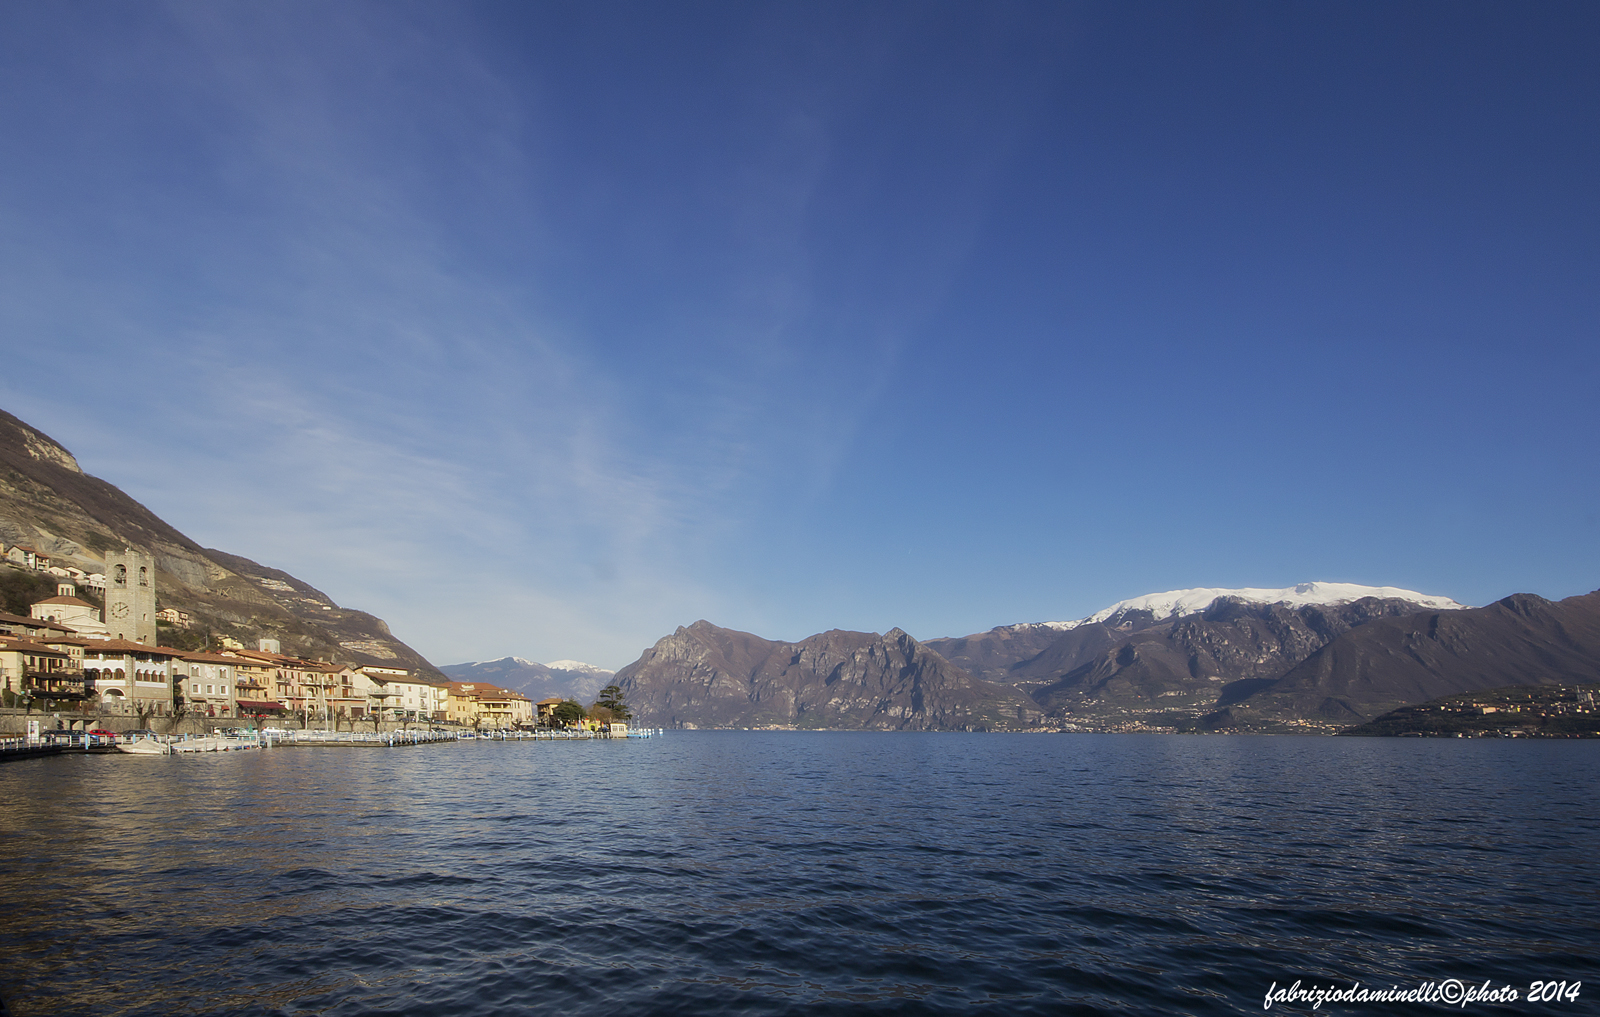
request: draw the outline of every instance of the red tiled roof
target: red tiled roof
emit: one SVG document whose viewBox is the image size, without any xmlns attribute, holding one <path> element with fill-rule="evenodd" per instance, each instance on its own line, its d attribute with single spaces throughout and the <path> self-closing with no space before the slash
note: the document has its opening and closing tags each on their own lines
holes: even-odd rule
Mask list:
<svg viewBox="0 0 1600 1017">
<path fill-rule="evenodd" d="M 68 657 L 69 653 L 26 639 L 0 636 L 0 649 L 17 651 L 39 655 L 46 655 L 58 657 Z"/>
<path fill-rule="evenodd" d="M 60 624 L 26 616 L 21 616 L 0 612 L 0 623 L 6 623 L 21 624 L 25 626 L 39 628 L 51 628 L 66 632 L 75 632 L 76 630 Z"/>
<path fill-rule="evenodd" d="M 168 657 L 175 657 L 180 656 L 185 652 L 169 647 L 160 647 L 122 639 L 96 640 L 93 645 L 96 650 L 127 653 L 132 652 L 144 653 Z"/>
<path fill-rule="evenodd" d="M 219 663 L 233 665 L 239 663 L 238 658 L 202 651 L 179 651 L 172 648 L 163 647 L 162 649 L 172 649 L 175 655 L 186 661 L 209 663 Z"/>
</svg>

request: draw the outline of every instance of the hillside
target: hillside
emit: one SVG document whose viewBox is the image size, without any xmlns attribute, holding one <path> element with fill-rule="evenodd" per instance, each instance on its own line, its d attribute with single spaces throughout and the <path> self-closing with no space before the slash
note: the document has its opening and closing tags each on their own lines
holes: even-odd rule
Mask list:
<svg viewBox="0 0 1600 1017">
<path fill-rule="evenodd" d="M 1455 695 L 1392 711 L 1367 723 L 1339 732 L 1342 736 L 1459 737 L 1521 737 L 1600 738 L 1600 685 L 1540 685 L 1483 690 Z"/>
<path fill-rule="evenodd" d="M 1081 636 L 1076 640 L 1056 626 L 1046 623 L 1024 623 L 997 627 L 986 632 L 960 637 L 944 637 L 922 641 L 924 645 L 975 676 L 991 682 L 1013 683 L 1016 679 L 1011 670 L 1019 663 L 1037 657 L 1064 639 L 1070 642 L 1081 641 Z M 1106 631 L 1103 626 L 1096 625 L 1091 628 L 1101 632 Z"/>
<path fill-rule="evenodd" d="M 1351 604 L 1290 606 L 1252 603 L 1226 597 L 1212 602 L 1202 613 L 1144 627 L 1108 645 L 1106 637 L 1091 624 L 1067 634 L 1091 633 L 1095 641 L 1057 659 L 1051 650 L 1013 669 L 1018 678 L 1046 682 L 1032 689 L 1033 697 L 1053 715 L 1082 724 L 1133 716 L 1150 725 L 1183 729 L 1195 726 L 1201 716 L 1212 711 L 1227 686 L 1274 680 L 1340 635 L 1379 618 L 1407 615 L 1418 609 L 1411 601 L 1368 598 Z"/>
<path fill-rule="evenodd" d="M 1032 687 L 1053 681 L 1140 631 L 1207 614 L 1216 603 L 1231 602 L 1262 607 L 1338 609 L 1366 599 L 1407 603 L 1410 611 L 1462 609 L 1462 605 L 1451 599 L 1393 587 L 1375 587 L 1344 583 L 1308 582 L 1285 588 L 1198 588 L 1161 592 L 1120 601 L 1079 620 L 1006 625 L 968 636 L 927 639 L 924 644 L 980 678 Z"/>
<path fill-rule="evenodd" d="M 1599 592 L 1552 602 L 1531 594 L 1516 594 L 1483 608 L 1443 612 L 1428 612 L 1378 620 L 1342 635 L 1272 682 L 1233 690 L 1219 698 L 1219 710 L 1205 722 L 1214 729 L 1255 729 L 1295 716 L 1338 727 L 1360 724 L 1395 709 L 1461 693 L 1512 686 L 1586 684 L 1600 680 L 1600 596 Z"/>
<path fill-rule="evenodd" d="M 1026 726 L 1038 720 L 1041 713 L 1031 699 L 1011 688 L 977 679 L 896 628 L 883 635 L 834 630 L 794 643 L 777 642 L 699 621 L 664 638 L 615 675 L 639 724 L 666 727 L 768 727 L 965 730 Z"/>
<path fill-rule="evenodd" d="M 189 626 L 160 628 L 161 642 L 185 648 L 198 647 L 209 633 L 229 635 L 248 644 L 261 637 L 278 639 L 286 652 L 308 657 L 407 667 L 437 673 L 422 656 L 392 635 L 384 621 L 364 612 L 342 608 L 319 590 L 287 573 L 220 550 L 204 548 L 113 485 L 84 473 L 69 450 L 12 415 L 0 410 L 0 540 L 32 546 L 62 564 L 102 572 L 105 552 L 128 546 L 150 553 L 155 559 L 158 608 L 172 607 L 192 615 Z"/>
</svg>

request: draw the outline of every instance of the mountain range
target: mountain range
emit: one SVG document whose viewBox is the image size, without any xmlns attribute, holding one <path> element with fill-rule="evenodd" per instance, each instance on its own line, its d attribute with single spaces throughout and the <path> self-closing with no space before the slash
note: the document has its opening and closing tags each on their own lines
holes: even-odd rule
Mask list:
<svg viewBox="0 0 1600 1017">
<path fill-rule="evenodd" d="M 1600 591 L 1553 602 L 1531 594 L 1516 594 L 1482 608 L 1448 612 L 1423 612 L 1377 619 L 1332 641 L 1276 679 L 1254 686 L 1234 686 L 1219 697 L 1218 710 L 1204 721 L 1212 729 L 1251 729 L 1276 718 L 1296 717 L 1336 728 L 1369 721 L 1396 708 L 1451 695 L 1500 687 L 1593 683 L 1600 679 Z"/>
<path fill-rule="evenodd" d="M 1126 600 L 1078 621 L 1010 625 L 967 636 L 917 641 L 897 629 L 885 635 L 833 631 L 788 644 L 699 622 L 660 641 L 616 675 L 642 724 L 691 727 L 1014 728 L 1040 725 L 1068 730 L 1329 731 L 1356 724 L 1401 705 L 1448 694 L 1509 685 L 1596 680 L 1600 672 L 1600 593 L 1553 603 L 1524 593 L 1481 609 L 1397 588 L 1309 583 L 1281 590 L 1183 590 Z"/>
<path fill-rule="evenodd" d="M 575 700 L 585 704 L 593 702 L 603 688 L 611 683 L 614 672 L 578 661 L 560 660 L 545 664 L 510 656 L 498 660 L 444 665 L 439 670 L 455 681 L 483 682 L 521 693 L 535 703 L 550 697 Z"/>
<path fill-rule="evenodd" d="M 832 630 L 790 644 L 712 625 L 703 619 L 660 640 L 636 661 L 617 672 L 616 681 L 639 722 L 649 726 L 694 727 L 988 730 L 1031 726 L 1043 718 L 1035 701 L 1014 688 L 978 679 L 898 629 L 882 634 Z"/>
</svg>

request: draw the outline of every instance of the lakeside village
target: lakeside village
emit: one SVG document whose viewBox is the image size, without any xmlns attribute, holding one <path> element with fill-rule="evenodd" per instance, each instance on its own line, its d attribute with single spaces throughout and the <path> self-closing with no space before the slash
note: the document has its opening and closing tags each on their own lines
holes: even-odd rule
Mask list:
<svg viewBox="0 0 1600 1017">
<path fill-rule="evenodd" d="M 153 557 L 131 549 L 106 554 L 106 574 L 60 569 L 27 547 L 5 548 L 5 565 L 57 575 L 57 595 L 32 603 L 28 617 L 0 613 L 0 739 L 38 744 L 61 732 L 74 733 L 85 747 L 134 731 L 150 737 L 157 723 L 171 736 L 215 734 L 229 729 L 327 736 L 349 731 L 344 740 L 361 740 L 357 729 L 389 744 L 439 740 L 438 735 L 514 736 L 543 732 L 582 737 L 628 737 L 627 711 L 615 689 L 591 712 L 575 701 L 551 698 L 534 703 L 518 692 L 485 683 L 435 680 L 399 667 L 308 660 L 281 653 L 277 640 L 261 639 L 254 650 L 224 636 L 217 647 L 196 652 L 158 645 L 157 620 L 181 625 L 189 619 L 173 609 L 157 612 Z M 104 593 L 104 612 L 77 596 L 77 582 Z"/>
</svg>

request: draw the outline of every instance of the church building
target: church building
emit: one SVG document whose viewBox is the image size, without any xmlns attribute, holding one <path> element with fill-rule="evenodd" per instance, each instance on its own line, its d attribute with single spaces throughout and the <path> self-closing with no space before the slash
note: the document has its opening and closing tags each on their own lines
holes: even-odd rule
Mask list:
<svg viewBox="0 0 1600 1017">
<path fill-rule="evenodd" d="M 58 584 L 58 595 L 32 604 L 30 610 L 32 618 L 58 623 L 74 630 L 79 634 L 90 637 L 107 637 L 109 633 L 99 610 L 89 603 L 77 597 L 75 584 L 64 582 Z"/>
</svg>

